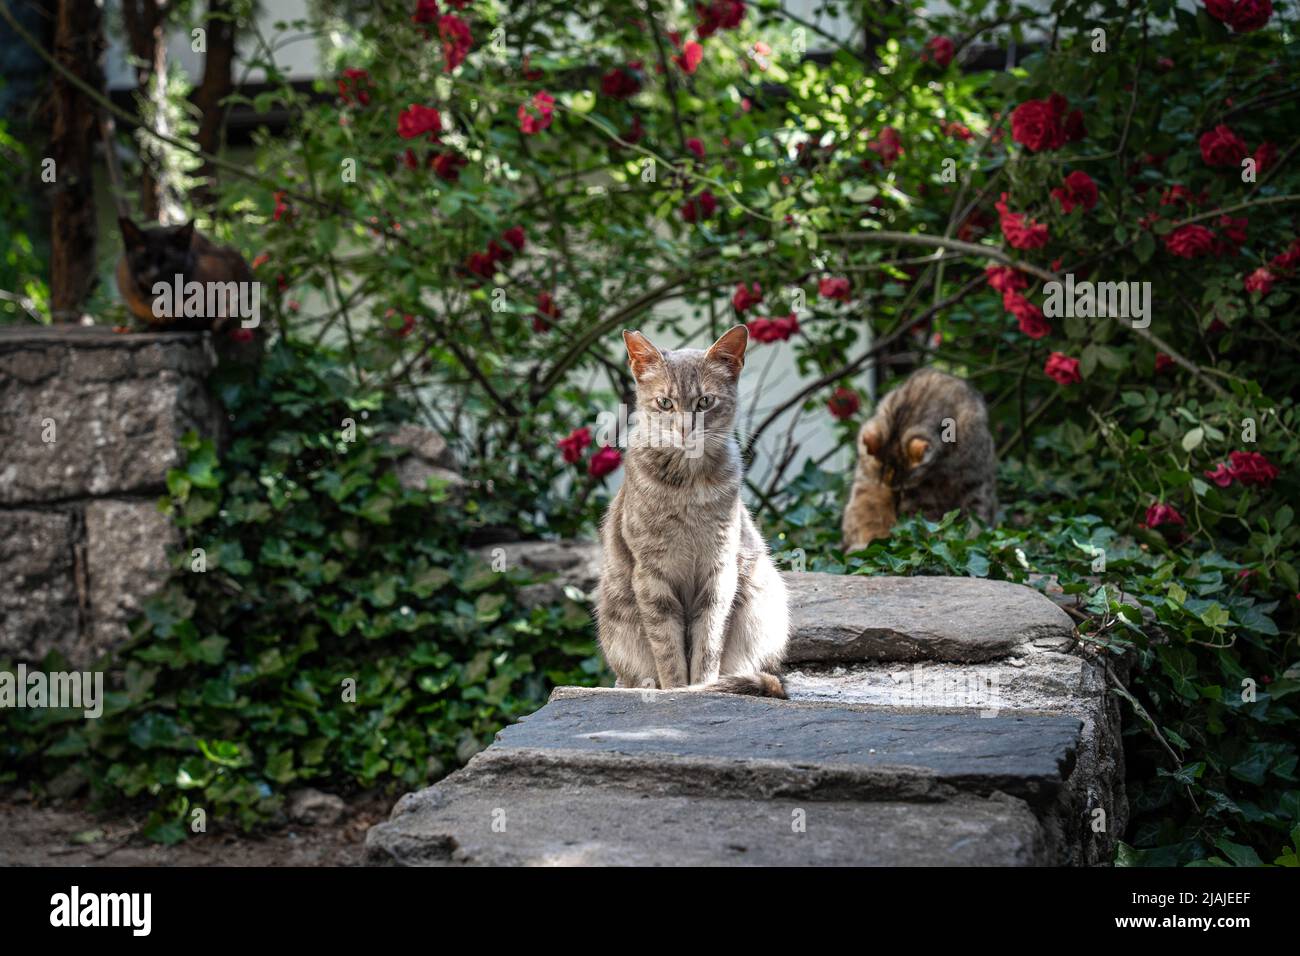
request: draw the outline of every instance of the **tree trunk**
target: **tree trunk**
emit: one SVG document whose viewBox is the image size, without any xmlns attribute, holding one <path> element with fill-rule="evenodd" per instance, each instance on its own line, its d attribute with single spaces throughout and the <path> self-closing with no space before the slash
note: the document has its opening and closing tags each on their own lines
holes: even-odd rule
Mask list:
<svg viewBox="0 0 1300 956">
<path fill-rule="evenodd" d="M 52 315 L 56 322 L 79 321 L 82 307 L 96 280 L 96 243 L 97 229 L 93 171 L 93 147 L 97 137 L 98 108 L 57 71 L 53 78 L 51 106 L 52 116 L 49 156 L 54 160 L 55 180 L 52 191 L 50 280 Z M 56 12 L 53 53 L 58 62 L 93 88 L 102 91 L 104 84 L 100 61 L 103 49 L 101 6 L 95 0 L 58 0 Z"/>
<path fill-rule="evenodd" d="M 217 155 L 223 145 L 225 110 L 221 102 L 232 90 L 236 31 L 229 0 L 209 0 L 206 28 L 206 48 L 203 78 L 193 95 L 193 100 L 201 115 L 197 140 L 199 148 L 208 154 Z M 216 170 L 205 161 L 199 171 L 201 185 L 197 191 L 200 201 L 206 204 L 211 202 Z"/>
<path fill-rule="evenodd" d="M 122 9 L 130 52 L 135 63 L 137 90 L 142 99 L 152 104 L 155 114 L 164 109 L 166 49 L 163 32 L 163 25 L 167 10 L 166 0 L 123 0 Z M 140 205 L 143 218 L 150 221 L 159 221 L 162 196 L 161 155 L 152 142 L 145 140 L 140 147 L 141 166 Z M 157 115 L 152 122 L 157 123 Z"/>
</svg>

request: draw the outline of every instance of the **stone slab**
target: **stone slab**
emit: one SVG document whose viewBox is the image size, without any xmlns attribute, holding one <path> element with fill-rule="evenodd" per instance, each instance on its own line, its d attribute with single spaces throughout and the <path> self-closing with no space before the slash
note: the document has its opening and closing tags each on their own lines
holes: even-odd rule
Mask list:
<svg viewBox="0 0 1300 956">
<path fill-rule="evenodd" d="M 862 797 L 899 792 L 900 780 L 927 785 L 947 785 L 984 793 L 999 790 L 1040 802 L 1053 796 L 1073 766 L 1081 728 L 1080 720 L 1066 716 L 1011 715 L 983 718 L 960 714 L 814 706 L 733 695 L 688 692 L 561 688 L 540 711 L 501 731 L 489 751 L 502 758 L 512 753 L 516 765 L 549 753 L 559 765 L 589 766 L 592 755 L 644 758 L 643 765 L 658 763 L 724 787 L 738 763 L 771 764 L 769 771 L 793 767 L 812 767 L 831 772 L 838 792 L 853 792 Z M 820 779 L 810 779 L 809 788 L 825 785 Z M 699 761 L 688 767 L 683 760 Z"/>
<path fill-rule="evenodd" d="M 0 330 L 0 445 L 6 452 L 0 463 L 0 504 L 52 503 L 76 498 L 160 492 L 167 470 L 180 464 L 179 438 L 189 429 L 215 436 L 221 425 L 220 411 L 203 380 L 216 362 L 207 335 L 196 333 L 115 334 L 99 327 L 66 326 L 37 329 Z"/>
<path fill-rule="evenodd" d="M 67 511 L 0 510 L 0 657 L 39 663 L 50 650 L 59 649 L 68 657 L 79 629 L 80 613 L 77 585 L 76 526 L 75 516 Z"/>
<path fill-rule="evenodd" d="M 761 800 L 692 796 L 656 796 L 578 786 L 554 788 L 505 783 L 495 786 L 449 781 L 400 800 L 390 821 L 372 828 L 367 835 L 364 860 L 370 865 L 621 865 L 638 866 L 711 865 L 850 866 L 1024 866 L 1043 862 L 1043 839 L 1037 819 L 1024 803 L 1013 798 L 960 796 L 940 803 Z"/>
<path fill-rule="evenodd" d="M 1009 656 L 1026 644 L 1068 644 L 1075 630 L 1069 616 L 1046 597 L 1031 588 L 1007 582 L 955 577 L 907 577 L 788 573 L 784 576 L 789 590 L 792 635 L 786 663 L 871 660 L 977 662 Z"/>
<path fill-rule="evenodd" d="M 86 553 L 90 600 L 94 620 L 92 631 L 79 657 L 87 661 L 128 638 L 130 622 L 140 614 L 146 600 L 167 584 L 173 572 L 168 552 L 179 544 L 179 534 L 166 515 L 159 511 L 156 499 L 141 500 L 94 500 L 85 504 Z"/>
</svg>

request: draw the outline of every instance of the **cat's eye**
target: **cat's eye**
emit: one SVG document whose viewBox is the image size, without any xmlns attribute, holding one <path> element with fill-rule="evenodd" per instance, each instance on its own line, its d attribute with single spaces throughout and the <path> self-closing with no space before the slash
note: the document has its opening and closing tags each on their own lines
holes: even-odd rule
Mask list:
<svg viewBox="0 0 1300 956">
<path fill-rule="evenodd" d="M 662 410 L 672 410 L 673 406 L 673 402 L 672 399 L 665 397 L 660 397 L 656 399 L 657 406 Z"/>
<path fill-rule="evenodd" d="M 713 396 L 709 395 L 703 395 L 695 402 L 695 411 L 705 411 L 713 405 L 715 400 Z"/>
</svg>

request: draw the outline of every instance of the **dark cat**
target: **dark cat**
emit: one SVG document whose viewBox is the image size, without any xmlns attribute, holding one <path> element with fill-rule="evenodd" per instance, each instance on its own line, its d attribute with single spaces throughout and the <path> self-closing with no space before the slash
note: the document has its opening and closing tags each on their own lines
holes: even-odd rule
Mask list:
<svg viewBox="0 0 1300 956">
<path fill-rule="evenodd" d="M 152 330 L 211 330 L 220 355 L 247 361 L 260 338 L 260 329 L 242 326 L 241 304 L 260 303 L 260 296 L 254 297 L 254 275 L 242 256 L 234 249 L 213 243 L 197 231 L 192 222 L 179 226 L 142 229 L 129 219 L 120 218 L 125 250 L 116 270 L 117 286 L 130 312 Z M 180 296 L 170 294 L 179 275 L 182 285 L 197 282 L 205 289 L 201 310 L 181 309 Z M 153 294 L 157 282 L 170 287 L 165 303 L 154 309 L 160 296 Z"/>
<path fill-rule="evenodd" d="M 845 550 L 863 548 L 873 537 L 883 537 L 895 519 L 888 512 L 891 502 L 897 515 L 919 513 L 935 521 L 951 510 L 960 510 L 991 525 L 996 515 L 996 457 L 984 402 L 978 392 L 963 380 L 933 369 L 920 369 L 887 394 L 859 432 L 860 459 L 843 524 Z"/>
</svg>

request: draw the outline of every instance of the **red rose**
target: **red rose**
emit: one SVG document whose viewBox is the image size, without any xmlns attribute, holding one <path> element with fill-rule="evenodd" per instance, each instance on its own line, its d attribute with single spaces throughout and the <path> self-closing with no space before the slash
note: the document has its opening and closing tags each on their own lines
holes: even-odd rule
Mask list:
<svg viewBox="0 0 1300 956">
<path fill-rule="evenodd" d="M 1155 357 L 1154 370 L 1156 374 L 1161 374 L 1172 369 L 1175 364 L 1171 356 L 1162 352 L 1157 352 Z"/>
<path fill-rule="evenodd" d="M 521 131 L 526 135 L 534 135 L 546 129 L 552 124 L 555 100 L 547 91 L 540 91 L 534 95 L 529 103 L 521 104 L 517 113 Z"/>
<path fill-rule="evenodd" d="M 867 149 L 877 152 L 882 162 L 886 167 L 892 165 L 904 152 L 901 145 L 901 139 L 897 131 L 892 127 L 887 126 L 882 129 L 878 137 L 867 144 Z"/>
<path fill-rule="evenodd" d="M 1254 154 L 1256 166 L 1256 172 L 1261 173 L 1271 166 L 1276 162 L 1278 155 L 1278 149 L 1275 144 L 1266 141 L 1261 143 L 1257 148 Z"/>
<path fill-rule="evenodd" d="M 1269 462 L 1265 456 L 1257 452 L 1235 451 L 1229 454 L 1231 476 L 1245 485 L 1269 486 L 1281 473 L 1278 468 Z"/>
<path fill-rule="evenodd" d="M 368 105 L 370 101 L 371 77 L 365 69 L 349 68 L 343 71 L 343 75 L 338 81 L 338 88 L 340 96 L 344 102 L 350 105 L 355 101 L 362 106 Z"/>
<path fill-rule="evenodd" d="M 679 211 L 683 221 L 692 224 L 700 220 L 707 219 L 713 215 L 717 207 L 717 199 L 706 189 L 697 196 L 690 199 L 681 207 Z"/>
<path fill-rule="evenodd" d="M 571 464 L 580 460 L 584 449 L 590 445 L 592 441 L 590 429 L 584 426 L 571 432 L 569 436 L 558 441 L 557 446 L 562 450 L 564 461 Z"/>
<path fill-rule="evenodd" d="M 1197 205 L 1197 199 L 1186 186 L 1179 184 L 1173 184 L 1162 192 L 1159 204 L 1163 206 L 1178 204 Z"/>
<path fill-rule="evenodd" d="M 1211 251 L 1215 244 L 1213 233 L 1207 228 L 1198 224 L 1189 224 L 1176 228 L 1165 237 L 1165 244 L 1170 253 L 1181 258 L 1192 259 L 1205 255 Z"/>
<path fill-rule="evenodd" d="M 1010 213 L 1007 203 L 1007 193 L 1003 192 L 1000 199 L 995 205 L 1000 217 L 1002 232 L 1011 246 L 1018 249 L 1034 249 L 1046 245 L 1049 237 L 1047 226 L 1025 218 L 1025 213 Z"/>
<path fill-rule="evenodd" d="M 860 396 L 853 390 L 843 386 L 836 388 L 828 402 L 828 409 L 835 418 L 842 420 L 849 418 L 856 414 L 861 405 Z"/>
<path fill-rule="evenodd" d="M 1233 217 L 1224 215 L 1220 217 L 1217 224 L 1222 237 L 1235 245 L 1244 244 L 1247 240 L 1247 228 L 1250 221 L 1245 217 Z"/>
<path fill-rule="evenodd" d="M 1206 0 L 1205 4 L 1206 12 L 1212 17 L 1222 22 L 1227 23 L 1231 18 L 1236 0 Z"/>
<path fill-rule="evenodd" d="M 1057 199 L 1063 211 L 1068 214 L 1078 205 L 1082 205 L 1086 211 L 1090 211 L 1096 206 L 1098 199 L 1098 189 L 1095 183 L 1087 173 L 1082 171 L 1075 171 L 1066 176 L 1062 186 L 1052 190 L 1051 195 Z"/>
<path fill-rule="evenodd" d="M 439 12 L 437 0 L 418 0 L 416 9 L 411 19 L 414 23 L 421 24 L 429 24 L 435 22 L 439 14 Z"/>
<path fill-rule="evenodd" d="M 762 343 L 768 343 L 778 341 L 786 341 L 800 330 L 796 314 L 792 313 L 784 318 L 756 318 L 747 323 L 747 328 L 751 337 L 756 341 Z"/>
<path fill-rule="evenodd" d="M 1029 287 L 1028 279 L 1024 274 L 1009 266 L 989 265 L 985 269 L 988 284 L 996 291 L 1003 293 L 1010 291 L 1020 291 Z"/>
<path fill-rule="evenodd" d="M 517 251 L 522 251 L 526 243 L 526 237 L 525 230 L 520 226 L 514 226 L 504 231 L 503 238 Z"/>
<path fill-rule="evenodd" d="M 1044 366 L 1044 373 L 1064 387 L 1080 382 L 1079 361 L 1054 350 L 1050 355 Z"/>
<path fill-rule="evenodd" d="M 290 205 L 286 203 L 284 199 L 285 193 L 282 191 L 276 191 L 273 196 L 274 202 L 273 221 L 281 221 L 281 218 L 288 222 L 292 217 L 292 209 Z"/>
<path fill-rule="evenodd" d="M 492 255 L 483 253 L 472 253 L 466 263 L 467 270 L 473 274 L 485 279 L 491 278 L 495 274 L 496 260 Z"/>
<path fill-rule="evenodd" d="M 720 29 L 735 29 L 744 18 L 746 11 L 744 0 L 713 0 L 709 4 L 696 3 L 695 7 L 698 19 L 697 33 L 700 38 L 706 38 Z"/>
<path fill-rule="evenodd" d="M 554 320 L 559 320 L 561 313 L 552 294 L 547 291 L 541 291 L 537 299 L 537 311 L 533 317 L 533 327 L 536 332 L 543 333 L 549 331 Z"/>
<path fill-rule="evenodd" d="M 439 110 L 416 104 L 412 104 L 398 116 L 398 135 L 404 139 L 412 139 L 427 133 L 429 141 L 437 141 L 441 128 L 441 119 Z"/>
<path fill-rule="evenodd" d="M 701 140 L 693 137 L 685 140 L 685 146 L 690 151 L 701 161 L 705 159 L 705 150 Z"/>
<path fill-rule="evenodd" d="M 230 340 L 240 344 L 244 344 L 252 341 L 255 336 L 254 329 L 239 327 L 230 328 L 226 334 Z"/>
<path fill-rule="evenodd" d="M 970 129 L 963 123 L 953 121 L 941 125 L 941 130 L 944 134 L 962 141 L 970 141 L 974 135 Z"/>
<path fill-rule="evenodd" d="M 1229 24 L 1235 33 L 1249 33 L 1260 29 L 1267 24 L 1273 12 L 1272 0 L 1237 0 L 1228 19 Z"/>
<path fill-rule="evenodd" d="M 1234 476 L 1227 463 L 1221 463 L 1213 470 L 1204 471 L 1204 475 L 1221 488 L 1226 488 L 1232 483 Z"/>
<path fill-rule="evenodd" d="M 758 306 L 762 301 L 761 286 L 757 283 L 753 283 L 748 289 L 743 282 L 737 285 L 732 298 L 733 307 L 739 316 L 751 308 Z"/>
<path fill-rule="evenodd" d="M 703 47 L 698 42 L 688 41 L 684 46 L 682 53 L 673 55 L 674 62 L 688 75 L 693 75 L 702 61 L 703 53 Z"/>
<path fill-rule="evenodd" d="M 590 475 L 595 478 L 600 478 L 617 470 L 621 463 L 621 453 L 615 448 L 608 446 L 604 446 L 597 451 L 590 460 L 588 470 Z"/>
<path fill-rule="evenodd" d="M 1300 238 L 1292 241 L 1288 249 L 1274 257 L 1269 263 L 1281 273 L 1289 273 L 1298 266 L 1300 266 Z"/>
<path fill-rule="evenodd" d="M 951 62 L 955 53 L 955 44 L 951 39 L 945 36 L 937 36 L 928 41 L 927 46 L 929 55 L 939 68 L 946 68 Z"/>
<path fill-rule="evenodd" d="M 439 34 L 443 44 L 444 60 L 444 71 L 450 73 L 463 63 L 472 45 L 472 36 L 468 25 L 454 14 L 445 14 L 438 19 Z"/>
<path fill-rule="evenodd" d="M 1158 502 L 1151 505 L 1148 509 L 1143 526 L 1152 529 L 1164 525 L 1183 526 L 1184 520 L 1176 509 L 1167 504 Z"/>
<path fill-rule="evenodd" d="M 1017 319 L 1020 330 L 1028 337 L 1035 340 L 1045 337 L 1051 330 L 1050 325 L 1045 319 L 1041 309 L 1031 303 L 1017 291 L 1009 290 L 1003 294 L 1003 307 Z"/>
<path fill-rule="evenodd" d="M 1248 153 L 1247 144 L 1223 123 L 1200 137 L 1199 144 L 1204 163 L 1211 166 L 1239 166 L 1241 161 Z"/>
<path fill-rule="evenodd" d="M 1064 109 L 1064 98 L 1054 93 L 1052 98 L 1045 100 L 1028 100 L 1018 105 L 1011 115 L 1012 138 L 1033 152 L 1060 148 L 1066 141 L 1066 134 L 1061 122 Z"/>
<path fill-rule="evenodd" d="M 642 65 L 640 61 L 636 61 L 623 68 L 616 67 L 610 70 L 602 77 L 601 90 L 604 95 L 617 99 L 627 99 L 639 92 L 642 86 L 641 80 L 637 72 Z"/>
<path fill-rule="evenodd" d="M 452 152 L 438 154 L 432 158 L 432 166 L 436 174 L 441 178 L 450 182 L 454 182 L 458 180 L 461 170 L 468 162 L 467 158 L 460 154 Z"/>
<path fill-rule="evenodd" d="M 845 277 L 826 277 L 819 280 L 819 297 L 844 302 L 848 301 L 851 295 L 851 284 L 849 279 Z"/>
</svg>

